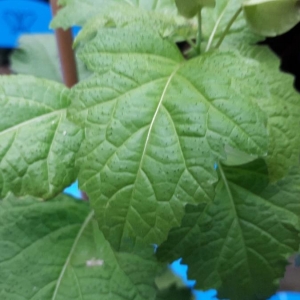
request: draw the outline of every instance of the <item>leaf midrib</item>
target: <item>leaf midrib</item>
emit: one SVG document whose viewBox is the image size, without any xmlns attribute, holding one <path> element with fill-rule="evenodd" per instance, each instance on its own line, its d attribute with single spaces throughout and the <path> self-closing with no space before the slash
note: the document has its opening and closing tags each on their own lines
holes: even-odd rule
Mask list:
<svg viewBox="0 0 300 300">
<path fill-rule="evenodd" d="M 171 74 L 167 81 L 163 91 L 157 107 L 152 120 L 149 127 L 148 133 L 146 139 L 145 144 L 141 158 L 141 159 L 138 172 L 140 171 L 143 160 L 148 146 L 149 140 L 152 130 L 154 124 L 159 111 L 161 107 L 167 90 L 174 76 L 181 66 L 182 65 L 178 65 L 175 69 Z"/>
<path fill-rule="evenodd" d="M 131 207 L 131 203 L 132 201 L 137 179 L 139 175 L 142 170 L 142 165 L 144 160 L 148 145 L 152 129 L 161 106 L 168 88 L 173 78 L 177 72 L 180 68 L 182 64 L 179 64 L 173 71 L 169 77 L 164 88 L 161 96 L 156 109 L 154 115 L 150 124 L 149 127 L 146 139 L 145 144 L 140 161 L 140 162 L 135 179 L 132 190 L 131 194 L 130 199 L 124 220 L 123 225 L 122 235 L 120 239 L 120 244 L 119 248 L 121 248 L 121 244 L 124 236 L 125 229 L 125 225 L 127 221 L 128 217 L 129 209 Z"/>
<path fill-rule="evenodd" d="M 57 295 L 58 295 L 58 291 L 63 278 L 66 270 L 69 264 L 73 254 L 82 235 L 87 226 L 94 216 L 94 211 L 91 211 L 88 215 L 80 228 L 72 246 L 68 255 L 65 263 L 62 269 L 59 277 L 56 284 L 55 289 L 53 293 L 52 300 L 55 300 Z"/>
<path fill-rule="evenodd" d="M 209 49 L 210 51 L 211 46 L 213 43 L 214 39 L 216 35 L 217 30 L 222 19 L 227 9 L 230 2 L 230 0 L 226 3 L 226 4 L 220 15 L 217 20 L 213 29 L 209 37 L 209 38 L 205 51 L 206 53 Z"/>
<path fill-rule="evenodd" d="M 246 246 L 246 244 L 241 226 L 238 214 L 236 208 L 235 203 L 228 181 L 224 172 L 221 164 L 219 162 L 218 166 L 220 171 L 221 177 L 228 195 L 234 216 L 233 217 L 233 221 L 231 225 L 232 227 L 233 222 L 236 221 L 237 221 L 239 230 L 240 232 L 240 236 L 242 240 L 244 252 L 244 254 L 246 258 L 246 262 L 248 266 L 247 271 L 252 282 L 252 275 L 250 271 L 250 269 L 248 257 L 248 252 Z M 231 229 L 230 227 L 229 231 Z"/>
</svg>

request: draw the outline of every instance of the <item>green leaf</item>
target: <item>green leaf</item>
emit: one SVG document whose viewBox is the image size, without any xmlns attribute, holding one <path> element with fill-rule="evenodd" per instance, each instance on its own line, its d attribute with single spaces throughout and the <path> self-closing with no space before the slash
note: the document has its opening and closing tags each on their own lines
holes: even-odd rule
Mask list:
<svg viewBox="0 0 300 300">
<path fill-rule="evenodd" d="M 57 51 L 57 47 L 54 40 L 50 42 L 53 36 L 49 34 L 45 35 L 22 35 L 18 41 L 19 45 L 17 49 L 13 53 L 10 58 L 11 62 L 11 69 L 14 73 L 34 75 L 35 76 L 44 78 L 59 82 L 62 82 L 62 77 L 59 65 L 59 60 Z"/>
<path fill-rule="evenodd" d="M 238 41 L 239 37 L 234 38 L 232 35 L 228 45 L 221 47 L 226 51 L 234 43 L 240 54 L 246 57 L 254 59 L 260 63 L 264 78 L 267 82 L 270 95 L 269 97 L 253 98 L 263 111 L 267 114 L 268 118 L 269 145 L 266 160 L 268 164 L 270 175 L 273 180 L 277 180 L 283 177 L 289 171 L 292 166 L 298 165 L 299 160 L 300 138 L 299 132 L 300 128 L 300 110 L 299 95 L 293 86 L 294 82 L 294 77 L 288 74 L 279 71 L 280 65 L 280 59 L 266 46 L 243 45 Z M 225 44 L 227 43 L 225 39 Z"/>
<path fill-rule="evenodd" d="M 82 130 L 66 119 L 66 110 L 70 104 L 69 91 L 63 85 L 53 82 L 28 76 L 0 76 L 0 83 L 0 195 L 5 196 L 10 190 L 18 195 L 31 194 L 43 198 L 50 198 L 60 192 L 74 181 L 78 175 L 75 166 L 75 154 L 78 150 L 82 139 Z"/>
<path fill-rule="evenodd" d="M 203 29 L 202 27 L 203 35 L 203 43 L 202 47 L 207 51 L 216 48 L 221 48 L 232 51 L 234 49 L 239 49 L 245 46 L 248 47 L 254 45 L 258 42 L 263 40 L 263 37 L 251 31 L 242 13 L 242 8 L 243 0 L 218 0 L 214 9 L 206 8 L 202 9 Z"/>
<path fill-rule="evenodd" d="M 195 37 L 197 30 L 197 26 L 192 22 L 188 21 L 182 17 L 176 15 L 168 10 L 164 10 L 165 5 L 163 1 L 156 2 L 157 9 L 146 6 L 152 1 L 145 2 L 141 1 L 130 6 L 126 1 L 116 1 L 104 1 L 101 5 L 99 10 L 99 6 L 96 2 L 88 4 L 88 10 L 87 17 L 82 20 L 71 13 L 73 11 L 80 10 L 78 12 L 81 17 L 84 3 L 82 1 L 71 3 L 61 10 L 53 21 L 52 26 L 67 28 L 75 24 L 83 24 L 85 25 L 83 29 L 76 38 L 75 43 L 76 47 L 79 42 L 85 43 L 96 35 L 98 30 L 104 27 L 123 27 L 129 24 L 134 25 L 140 30 L 143 28 L 151 28 L 159 33 L 162 37 L 169 38 L 176 42 L 185 40 Z M 175 5 L 171 1 L 173 9 L 176 11 Z"/>
<path fill-rule="evenodd" d="M 202 19 L 203 28 L 202 26 L 203 36 L 203 42 L 205 46 L 206 50 L 213 49 L 218 43 L 221 37 L 224 33 L 227 26 L 235 15 L 241 8 L 243 0 L 217 0 L 214 8 L 203 8 L 202 13 Z M 226 34 L 237 33 L 243 31 L 247 26 L 245 20 L 240 13 L 237 18 L 230 28 Z"/>
<path fill-rule="evenodd" d="M 169 266 L 155 279 L 156 285 L 157 286 L 159 290 L 165 290 L 173 286 L 180 288 L 184 288 L 185 286 L 185 285 L 181 278 L 173 273 Z"/>
<path fill-rule="evenodd" d="M 243 5 L 244 14 L 247 21 L 251 28 L 257 33 L 261 35 L 268 36 L 274 36 L 282 34 L 289 30 L 297 24 L 300 20 L 300 4 L 299 0 L 246 0 Z"/>
<path fill-rule="evenodd" d="M 169 289 L 158 292 L 158 294 L 156 298 L 156 300 L 190 300 L 194 299 L 190 289 L 186 288 L 179 288 L 175 286 L 171 286 Z"/>
<path fill-rule="evenodd" d="M 255 56 L 258 61 L 260 61 L 265 71 L 265 77 L 268 82 L 271 97 L 257 100 L 257 103 L 260 107 L 268 116 L 269 146 L 267 161 L 270 174 L 273 179 L 278 179 L 283 177 L 292 166 L 298 165 L 299 161 L 300 137 L 299 133 L 300 127 L 300 111 L 299 94 L 294 88 L 294 77 L 279 71 L 280 62 L 277 56 L 266 47 L 261 47 L 257 46 L 252 48 L 248 55 Z"/>
<path fill-rule="evenodd" d="M 218 185 L 213 203 L 196 207 L 188 205 L 181 227 L 171 231 L 167 241 L 158 250 L 158 255 L 161 260 L 171 260 L 182 256 L 184 263 L 189 265 L 189 277 L 197 280 L 197 288 L 201 289 L 218 288 L 220 298 L 229 298 L 233 300 L 243 299 L 248 300 L 266 299 L 276 291 L 279 279 L 283 276 L 288 257 L 298 250 L 299 242 L 300 181 L 299 170 L 295 170 L 285 179 L 275 184 L 267 185 L 265 180 L 260 182 L 259 178 L 267 178 L 267 174 L 264 175 L 263 165 L 258 169 L 258 162 L 254 162 L 243 167 L 228 169 L 222 176 L 222 180 Z"/>
<path fill-rule="evenodd" d="M 93 215 L 87 204 L 62 195 L 53 200 L 46 202 L 41 202 L 31 197 L 18 199 L 9 194 L 0 204 L 0 298 L 4 300 L 34 300 L 38 299 L 49 300 L 75 300 L 80 299 L 95 300 L 99 299 L 108 300 L 126 300 L 130 299 L 145 300 L 154 300 L 156 295 L 154 279 L 161 266 L 155 261 L 152 247 L 140 256 L 135 254 L 114 252 L 102 235 L 93 219 Z"/>
<path fill-rule="evenodd" d="M 201 8 L 206 6 L 211 7 L 213 7 L 215 4 L 215 0 L 175 0 L 176 5 L 178 9 L 179 13 L 185 17 L 190 18 L 194 17 L 201 9 Z"/>
<path fill-rule="evenodd" d="M 257 157 L 256 155 L 250 155 L 242 151 L 240 151 L 231 147 L 227 145 L 225 146 L 226 156 L 226 161 L 222 162 L 226 165 L 231 166 L 233 166 L 245 164 L 254 160 L 258 158 Z"/>
<path fill-rule="evenodd" d="M 114 10 L 124 11 L 136 8 L 139 8 L 141 12 L 144 11 L 150 11 L 159 13 L 163 13 L 165 15 L 176 15 L 177 10 L 175 4 L 174 0 L 164 0 L 160 1 L 152 0 L 72 0 L 68 1 L 63 1 L 62 4 L 64 7 L 59 11 L 57 15 L 52 22 L 51 25 L 54 28 L 61 27 L 65 29 L 70 27 L 74 25 L 84 25 L 87 21 L 103 12 L 111 12 Z"/>
<path fill-rule="evenodd" d="M 19 47 L 13 53 L 10 58 L 11 62 L 11 70 L 16 73 L 34 75 L 34 76 L 48 79 L 59 82 L 63 82 L 57 48 L 55 37 L 53 34 L 31 34 L 29 35 L 22 35 L 19 40 Z M 81 80 L 89 76 L 89 73 L 82 62 L 78 59 L 77 64 L 79 80 Z"/>
<path fill-rule="evenodd" d="M 157 294 L 156 300 L 190 300 L 194 299 L 190 288 L 186 287 L 184 283 L 181 278 L 174 274 L 168 267 L 161 275 L 157 277 L 155 281 L 157 286 L 159 290 Z"/>
<path fill-rule="evenodd" d="M 267 82 L 269 93 L 269 97 L 253 97 L 253 99 L 268 116 L 269 145 L 266 160 L 268 164 L 270 175 L 273 180 L 277 180 L 283 177 L 289 170 L 293 166 L 297 165 L 299 160 L 300 138 L 299 132 L 300 126 L 299 122 L 300 114 L 299 95 L 293 87 L 293 76 L 280 72 L 280 60 L 267 46 L 255 45 L 260 38 L 259 36 L 251 32 L 247 28 L 239 31 L 229 31 L 220 47 L 221 51 L 228 51 L 235 48 L 241 55 L 255 60 L 260 63 L 264 78 Z M 239 22 L 238 19 L 233 25 Z"/>
<path fill-rule="evenodd" d="M 262 159 L 258 159 L 251 162 L 242 165 L 236 166 L 222 166 L 226 174 L 227 179 L 232 182 L 237 184 L 245 189 L 255 193 L 258 194 L 262 191 L 265 190 L 270 183 L 268 168 L 265 161 Z"/>
<path fill-rule="evenodd" d="M 200 3 L 202 6 L 203 7 L 213 7 L 215 6 L 215 2 L 217 1 L 213 0 L 197 0 L 199 4 Z"/>
<path fill-rule="evenodd" d="M 101 229 L 115 248 L 120 249 L 126 244 L 135 244 L 136 240 L 141 239 L 146 243 L 160 243 L 165 239 L 169 229 L 180 224 L 184 205 L 188 203 L 199 203 L 203 201 L 210 201 L 213 195 L 216 173 L 213 167 L 217 158 L 225 159 L 223 145 L 227 144 L 247 153 L 259 155 L 266 154 L 267 139 L 264 117 L 251 99 L 254 95 L 261 98 L 260 91 L 266 94 L 258 65 L 253 61 L 242 58 L 232 53 L 211 53 L 189 61 L 184 61 L 176 46 L 151 31 L 141 33 L 135 29 L 125 28 L 117 31 L 113 29 L 104 29 L 81 50 L 80 55 L 89 68 L 98 74 L 73 88 L 73 103 L 70 113 L 70 118 L 85 127 L 86 139 L 82 146 L 78 163 L 80 167 L 79 182 L 82 189 L 88 193 L 97 216 Z M 246 91 L 236 93 L 236 87 L 242 85 Z M 253 91 L 252 86 L 261 87 Z"/>
<path fill-rule="evenodd" d="M 84 44 L 91 39 L 95 37 L 99 29 L 106 27 L 114 27 L 118 28 L 130 25 L 135 26 L 140 30 L 143 28 L 152 28 L 153 31 L 157 31 L 163 38 L 169 38 L 175 42 L 184 41 L 195 36 L 197 29 L 194 24 L 181 17 L 172 15 L 173 14 L 168 15 L 152 11 L 143 10 L 137 7 L 133 7 L 126 5 L 116 5 L 110 4 L 105 7 L 97 14 L 86 21 L 85 25 L 76 38 L 75 43 L 75 47 L 79 42 Z"/>
</svg>

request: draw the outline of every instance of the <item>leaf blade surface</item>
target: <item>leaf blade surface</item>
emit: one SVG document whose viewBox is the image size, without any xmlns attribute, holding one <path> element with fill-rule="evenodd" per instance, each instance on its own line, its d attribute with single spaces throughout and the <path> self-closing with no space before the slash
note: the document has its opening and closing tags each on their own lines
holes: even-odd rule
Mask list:
<svg viewBox="0 0 300 300">
<path fill-rule="evenodd" d="M 18 195 L 31 194 L 43 198 L 50 198 L 60 192 L 76 179 L 75 154 L 78 150 L 82 139 L 82 133 L 80 128 L 66 119 L 66 111 L 70 103 L 69 92 L 63 85 L 49 81 L 28 76 L 2 76 L 0 80 L 0 102 L 1 108 L 0 115 L 1 119 L 0 124 L 0 185 L 1 195 L 5 196 L 10 190 Z"/>
<path fill-rule="evenodd" d="M 35 299 L 54 300 L 81 299 L 94 300 L 98 299 L 113 300 L 137 299 L 141 300 L 155 299 L 156 291 L 154 283 L 154 278 L 161 267 L 153 258 L 153 248 L 137 254 L 125 253 L 115 253 L 105 240 L 93 218 L 93 214 L 87 204 L 62 195 L 50 201 L 42 202 L 31 197 L 19 199 L 10 194 L 0 202 L 0 230 L 1 240 L 0 247 L 1 251 L 0 258 L 1 271 L 0 278 L 0 291 L 1 299 L 20 300 Z"/>
<path fill-rule="evenodd" d="M 257 162 L 253 162 L 243 167 L 231 168 L 227 166 L 225 181 L 220 183 L 217 188 L 215 201 L 211 204 L 198 206 L 196 210 L 193 206 L 187 206 L 186 215 L 181 227 L 171 231 L 169 238 L 158 250 L 158 256 L 163 260 L 183 256 L 183 262 L 190 265 L 189 276 L 197 280 L 199 289 L 218 288 L 220 298 L 241 299 L 265 299 L 272 295 L 276 290 L 279 279 L 283 276 L 288 257 L 298 248 L 299 232 L 299 218 L 297 214 L 299 207 L 299 201 L 298 176 L 293 175 L 275 184 L 268 185 L 268 176 L 265 168 L 258 172 Z"/>
<path fill-rule="evenodd" d="M 273 181 L 277 181 L 288 173 L 290 169 L 298 164 L 299 151 L 300 147 L 299 125 L 300 112 L 299 95 L 293 86 L 294 84 L 294 77 L 289 74 L 280 71 L 280 61 L 276 55 L 266 46 L 262 45 L 248 45 L 241 42 L 248 34 L 245 32 L 230 35 L 225 38 L 220 50 L 225 51 L 233 47 L 237 49 L 240 55 L 256 60 L 261 66 L 261 71 L 267 83 L 266 91 L 270 95 L 263 97 L 252 98 L 267 115 L 268 121 L 267 125 L 268 129 L 269 139 L 268 154 L 265 159 L 268 165 L 270 177 Z"/>
<path fill-rule="evenodd" d="M 300 14 L 299 1 L 295 0 L 284 1 L 280 0 L 249 0 L 244 2 L 243 7 L 245 17 L 252 30 L 261 35 L 268 36 L 276 36 L 282 34 L 286 32 L 296 25 L 300 20 Z"/>
<path fill-rule="evenodd" d="M 85 127 L 86 139 L 81 149 L 79 163 L 81 167 L 79 179 L 82 189 L 88 193 L 103 231 L 105 235 L 118 250 L 126 239 L 135 243 L 136 236 L 147 242 L 159 244 L 166 236 L 167 231 L 173 226 L 178 226 L 182 215 L 183 205 L 187 203 L 197 203 L 210 200 L 213 194 L 213 184 L 216 180 L 216 174 L 213 168 L 216 157 L 225 159 L 223 145 L 227 143 L 248 153 L 264 154 L 267 141 L 264 117 L 248 98 L 254 96 L 246 93 L 235 93 L 234 87 L 244 82 L 255 81 L 255 85 L 261 84 L 252 74 L 256 73 L 256 64 L 249 60 L 241 61 L 234 54 L 211 53 L 190 61 L 186 63 L 174 45 L 151 32 L 139 34 L 137 30 L 131 27 L 120 30 L 104 29 L 78 53 L 89 68 L 95 72 L 94 77 L 73 89 L 74 104 L 69 114 L 71 118 Z M 245 67 L 244 72 L 240 72 L 241 63 Z M 135 41 L 140 35 L 140 43 Z"/>
</svg>

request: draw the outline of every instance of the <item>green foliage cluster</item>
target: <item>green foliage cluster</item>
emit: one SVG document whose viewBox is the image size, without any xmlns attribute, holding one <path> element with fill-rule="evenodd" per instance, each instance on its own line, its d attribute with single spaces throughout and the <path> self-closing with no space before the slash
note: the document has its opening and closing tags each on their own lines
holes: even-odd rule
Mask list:
<svg viewBox="0 0 300 300">
<path fill-rule="evenodd" d="M 61 0 L 63 7 L 51 25 L 55 27 L 84 26 L 75 41 L 81 81 L 70 90 L 62 85 L 53 36 L 23 37 L 20 49 L 12 56 L 12 67 L 15 72 L 33 75 L 0 76 L 0 274 L 0 299 L 5 300 L 95 300 L 145 300 L 192 299 L 191 293 L 164 271 L 168 263 L 181 257 L 189 267 L 189 277 L 196 280 L 198 289 L 217 288 L 219 297 L 235 300 L 263 300 L 274 293 L 283 274 L 289 257 L 299 249 L 300 183 L 299 157 L 300 147 L 300 98 L 293 88 L 293 77 L 279 72 L 279 60 L 267 47 L 256 45 L 266 36 L 277 35 L 289 29 L 299 21 L 299 3 L 295 0 L 200 0 L 196 1 L 164 0 Z M 60 193 L 77 178 L 81 189 L 87 193 L 90 202 L 79 201 Z M 190 45 L 186 51 L 180 52 L 176 44 L 183 41 Z M 184 16 L 197 18 L 186 19 L 178 15 L 176 4 Z M 279 21 L 274 20 L 269 12 L 277 16 Z M 154 253 L 153 245 L 158 245 L 158 250 Z"/>
</svg>

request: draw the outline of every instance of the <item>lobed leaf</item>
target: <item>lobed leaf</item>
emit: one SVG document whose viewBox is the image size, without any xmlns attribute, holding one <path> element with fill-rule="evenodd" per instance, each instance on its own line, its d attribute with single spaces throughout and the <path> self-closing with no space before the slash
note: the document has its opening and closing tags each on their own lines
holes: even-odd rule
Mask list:
<svg viewBox="0 0 300 300">
<path fill-rule="evenodd" d="M 28 76 L 0 76 L 0 195 L 5 196 L 10 190 L 18 195 L 31 194 L 43 198 L 49 198 L 59 193 L 76 179 L 77 173 L 75 166 L 75 155 L 79 148 L 82 138 L 82 132 L 80 128 L 66 119 L 66 110 L 70 104 L 69 91 L 63 85 L 49 81 Z"/>
<path fill-rule="evenodd" d="M 79 299 L 94 300 L 98 299 L 109 300 L 146 300 L 155 299 L 156 293 L 154 279 L 161 266 L 154 260 L 152 247 L 140 254 L 120 253 L 114 252 L 102 235 L 93 219 L 93 213 L 86 204 L 62 195 L 48 202 L 41 202 L 31 197 L 18 199 L 10 194 L 0 202 L 0 297 L 4 300 L 35 300 L 39 299 L 48 300 L 75 300 Z"/>
<path fill-rule="evenodd" d="M 250 87 L 263 85 L 263 78 L 258 77 L 260 70 L 255 62 L 240 57 L 232 53 L 211 53 L 189 61 L 184 61 L 176 46 L 152 32 L 139 32 L 134 28 L 126 28 L 117 30 L 103 29 L 92 42 L 87 43 L 79 54 L 90 69 L 97 73 L 89 80 L 81 83 L 73 89 L 73 103 L 69 116 L 85 128 L 86 138 L 80 151 L 78 163 L 80 167 L 79 181 L 81 188 L 88 193 L 97 216 L 102 231 L 116 249 L 120 249 L 126 244 L 135 244 L 136 239 L 141 239 L 146 243 L 154 243 L 158 244 L 164 240 L 170 228 L 179 225 L 185 204 L 209 201 L 213 196 L 214 189 L 213 184 L 217 180 L 214 168 L 215 159 L 224 158 L 223 144 L 229 144 L 233 147 L 251 154 L 263 155 L 266 151 L 267 141 L 264 118 L 257 106 L 253 104 L 252 97 L 260 97 L 260 89 L 252 91 Z M 247 92 L 241 93 L 236 87 L 240 85 L 248 86 Z"/>
<path fill-rule="evenodd" d="M 158 250 L 158 256 L 163 260 L 169 260 L 182 256 L 184 263 L 189 265 L 189 277 L 197 280 L 197 287 L 201 289 L 218 288 L 220 298 L 229 298 L 233 300 L 243 299 L 247 300 L 266 299 L 275 292 L 280 278 L 283 276 L 288 257 L 298 250 L 299 240 L 299 212 L 300 208 L 299 197 L 299 170 L 295 170 L 288 178 L 271 185 L 267 184 L 267 177 L 262 164 L 258 169 L 258 162 L 253 162 L 242 167 L 234 168 L 227 167 L 222 180 L 218 185 L 215 200 L 211 204 L 200 205 L 196 208 L 190 205 L 186 207 L 186 214 L 180 227 L 171 231 L 168 239 Z"/>
</svg>

